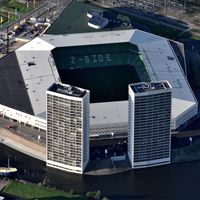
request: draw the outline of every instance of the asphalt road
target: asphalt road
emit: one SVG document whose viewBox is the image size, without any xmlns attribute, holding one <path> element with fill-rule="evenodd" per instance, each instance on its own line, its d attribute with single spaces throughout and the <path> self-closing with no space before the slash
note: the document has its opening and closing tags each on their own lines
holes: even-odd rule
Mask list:
<svg viewBox="0 0 200 200">
<path fill-rule="evenodd" d="M 5 128 L 10 125 L 13 127 L 8 130 L 20 136 L 24 137 L 24 138 L 34 142 L 38 142 L 45 146 L 46 142 L 46 133 L 42 131 L 37 130 L 33 128 L 24 126 L 17 123 L 13 122 L 9 120 L 0 118 L 0 127 Z M 37 138 L 39 137 L 40 139 Z"/>
<path fill-rule="evenodd" d="M 0 27 L 0 31 L 4 32 L 8 26 L 10 31 L 14 26 L 19 24 L 22 21 L 31 17 L 39 17 L 43 18 L 50 17 L 54 17 L 55 20 L 55 16 L 52 15 L 53 12 L 57 13 L 56 16 L 58 16 L 58 14 L 62 12 L 62 10 L 72 1 L 70 0 L 60 0 L 58 4 L 57 1 L 51 0 L 49 1 L 45 1 L 38 7 L 28 13 L 24 15 L 19 16 L 19 19 L 15 21 L 1 29 Z"/>
</svg>

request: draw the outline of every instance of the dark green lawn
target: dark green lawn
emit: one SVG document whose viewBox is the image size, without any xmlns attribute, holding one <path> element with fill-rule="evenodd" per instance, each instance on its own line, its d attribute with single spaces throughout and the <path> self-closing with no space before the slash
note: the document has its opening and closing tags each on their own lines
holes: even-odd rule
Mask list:
<svg viewBox="0 0 200 200">
<path fill-rule="evenodd" d="M 10 0 L 6 5 L 7 8 L 13 10 L 17 9 L 17 12 L 21 13 L 25 13 L 31 11 L 33 8 L 32 4 L 29 4 L 27 9 L 27 4 L 19 3 L 18 1 L 14 0 Z"/>
<path fill-rule="evenodd" d="M 68 192 L 65 192 L 42 186 L 38 186 L 37 184 L 25 184 L 20 182 L 14 181 L 13 181 L 7 185 L 3 190 L 3 192 L 8 194 L 12 195 L 26 199 L 51 200 L 55 199 L 64 200 L 85 200 L 87 199 L 78 195 L 74 195 Z"/>
</svg>

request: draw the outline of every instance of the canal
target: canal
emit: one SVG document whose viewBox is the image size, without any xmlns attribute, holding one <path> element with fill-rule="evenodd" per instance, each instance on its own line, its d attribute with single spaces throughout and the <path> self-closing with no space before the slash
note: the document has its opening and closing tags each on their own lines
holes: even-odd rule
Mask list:
<svg viewBox="0 0 200 200">
<path fill-rule="evenodd" d="M 200 175 L 199 168 L 200 170 L 200 162 L 195 162 L 174 164 L 158 167 L 137 170 L 133 170 L 117 174 L 101 176 L 79 175 L 75 175 L 49 168 L 46 168 L 45 163 L 25 155 L 12 149 L 0 144 L 0 166 L 5 166 L 7 163 L 7 159 L 9 156 L 11 165 L 18 168 L 17 178 L 23 179 L 37 183 L 46 180 L 47 184 L 59 189 L 70 190 L 72 189 L 79 193 L 84 194 L 88 191 L 100 190 L 103 195 L 108 196 L 112 200 L 148 199 L 198 199 L 200 195 L 199 185 Z"/>
</svg>

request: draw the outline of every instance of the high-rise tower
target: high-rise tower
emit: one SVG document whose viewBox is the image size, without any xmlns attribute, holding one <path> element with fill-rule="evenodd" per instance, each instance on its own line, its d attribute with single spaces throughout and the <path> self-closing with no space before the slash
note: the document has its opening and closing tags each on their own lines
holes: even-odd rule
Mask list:
<svg viewBox="0 0 200 200">
<path fill-rule="evenodd" d="M 60 84 L 54 83 L 47 91 L 47 166 L 56 168 L 75 173 L 83 173 L 88 163 L 89 159 L 89 106 L 90 98 L 89 91 L 76 87 L 64 84 Z"/>
<path fill-rule="evenodd" d="M 128 126 L 129 124 L 128 133 L 128 153 L 132 168 L 140 168 L 166 164 L 170 163 L 171 136 L 170 133 L 171 111 L 171 88 L 170 84 L 166 81 L 158 81 L 147 83 L 146 82 L 131 84 L 129 86 L 129 109 Z"/>
</svg>

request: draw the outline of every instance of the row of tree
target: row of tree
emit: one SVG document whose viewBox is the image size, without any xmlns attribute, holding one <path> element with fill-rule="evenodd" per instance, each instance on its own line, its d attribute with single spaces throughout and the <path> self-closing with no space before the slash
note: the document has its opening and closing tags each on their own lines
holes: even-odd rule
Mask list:
<svg viewBox="0 0 200 200">
<path fill-rule="evenodd" d="M 102 197 L 101 199 L 101 192 L 99 191 L 90 191 L 86 193 L 86 197 L 92 200 L 110 200 L 106 197 Z"/>
</svg>

